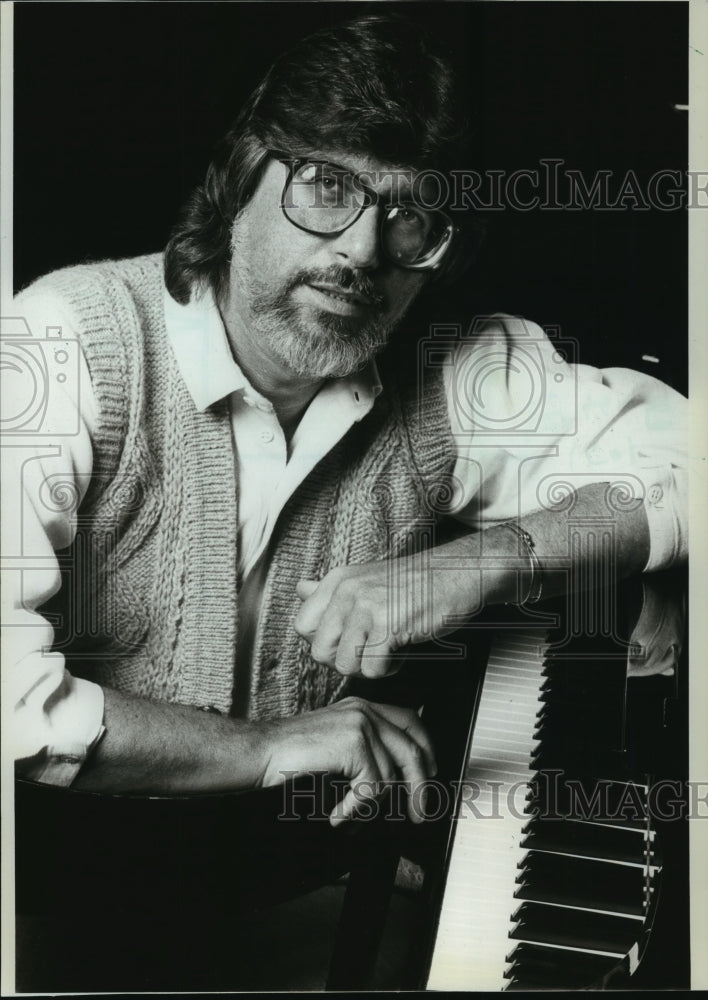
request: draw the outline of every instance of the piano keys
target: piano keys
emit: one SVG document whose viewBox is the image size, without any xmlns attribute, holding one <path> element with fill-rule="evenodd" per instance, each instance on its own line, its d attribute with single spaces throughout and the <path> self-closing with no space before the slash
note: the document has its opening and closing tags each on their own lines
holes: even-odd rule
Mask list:
<svg viewBox="0 0 708 1000">
<path fill-rule="evenodd" d="M 642 773 L 626 744 L 626 665 L 618 657 L 573 663 L 554 655 L 547 629 L 503 631 L 493 642 L 485 672 L 454 822 L 443 898 L 427 981 L 427 989 L 465 990 L 576 989 L 604 987 L 637 970 L 656 905 L 661 861 L 647 805 L 649 776 Z"/>
</svg>

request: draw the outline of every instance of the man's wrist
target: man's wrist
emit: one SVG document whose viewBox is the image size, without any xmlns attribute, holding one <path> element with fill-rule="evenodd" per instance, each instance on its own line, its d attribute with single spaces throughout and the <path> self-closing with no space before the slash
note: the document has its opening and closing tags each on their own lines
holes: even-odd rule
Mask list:
<svg viewBox="0 0 708 1000">
<path fill-rule="evenodd" d="M 537 603 L 541 599 L 543 592 L 543 570 L 536 551 L 535 543 L 531 535 L 514 520 L 505 522 L 502 526 L 514 532 L 525 552 L 529 561 L 530 579 L 527 594 L 519 603 L 524 605 Z"/>
<path fill-rule="evenodd" d="M 449 545 L 463 558 L 464 578 L 461 588 L 466 595 L 470 595 L 469 613 L 476 613 L 487 605 L 513 603 L 522 604 L 532 591 L 538 592 L 531 561 L 527 549 L 516 532 L 510 530 L 503 524 L 477 533 L 466 536 Z"/>
<path fill-rule="evenodd" d="M 260 724 L 237 719 L 218 713 L 207 713 L 196 707 L 146 699 L 105 688 L 105 735 L 76 777 L 76 787 L 88 790 L 146 794 L 176 794 L 242 790 L 256 785 L 263 770 L 263 748 L 260 735 Z"/>
</svg>

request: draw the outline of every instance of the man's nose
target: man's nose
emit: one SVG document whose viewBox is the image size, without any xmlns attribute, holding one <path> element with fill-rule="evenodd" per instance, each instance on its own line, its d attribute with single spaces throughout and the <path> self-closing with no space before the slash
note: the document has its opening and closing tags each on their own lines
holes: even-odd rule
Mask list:
<svg viewBox="0 0 708 1000">
<path fill-rule="evenodd" d="M 380 261 L 380 229 L 379 212 L 376 206 L 370 206 L 364 210 L 358 219 L 347 229 L 338 235 L 334 248 L 337 256 L 346 261 L 350 266 L 358 268 L 374 268 L 378 266 Z"/>
</svg>

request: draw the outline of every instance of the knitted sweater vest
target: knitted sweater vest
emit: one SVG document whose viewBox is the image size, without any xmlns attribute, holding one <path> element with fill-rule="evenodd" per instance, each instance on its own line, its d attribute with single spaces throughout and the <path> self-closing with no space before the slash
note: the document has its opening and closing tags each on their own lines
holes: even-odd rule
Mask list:
<svg viewBox="0 0 708 1000">
<path fill-rule="evenodd" d="M 60 298 L 71 315 L 87 361 L 100 412 L 90 486 L 77 513 L 77 539 L 59 557 L 64 583 L 56 601 L 44 609 L 56 626 L 54 648 L 63 652 L 73 673 L 145 697 L 230 711 L 239 670 L 235 658 L 238 623 L 238 482 L 227 399 L 198 413 L 181 377 L 164 327 L 162 255 L 152 255 L 123 261 L 108 261 L 63 269 L 41 279 L 38 286 Z M 382 559 L 431 540 L 433 525 L 449 492 L 454 453 L 441 374 L 401 386 L 401 367 L 394 357 L 380 364 L 384 389 L 370 414 L 337 444 L 299 487 L 281 514 L 269 552 L 269 563 L 251 670 L 250 716 L 270 719 L 320 707 L 342 696 L 346 682 L 335 671 L 315 663 L 293 625 L 300 602 L 294 590 L 299 578 L 317 579 L 336 566 Z M 51 483 L 47 494 L 66 505 L 66 484 Z"/>
</svg>

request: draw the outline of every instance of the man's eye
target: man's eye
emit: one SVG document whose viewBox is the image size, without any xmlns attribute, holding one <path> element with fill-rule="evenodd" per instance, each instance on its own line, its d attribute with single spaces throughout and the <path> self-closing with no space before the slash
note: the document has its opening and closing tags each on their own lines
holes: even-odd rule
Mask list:
<svg viewBox="0 0 708 1000">
<path fill-rule="evenodd" d="M 318 174 L 316 181 L 316 189 L 319 198 L 324 206 L 332 208 L 339 208 L 351 204 L 351 194 L 347 180 L 347 175 L 342 171 L 334 171 L 330 168 L 324 168 Z"/>
<path fill-rule="evenodd" d="M 302 166 L 298 171 L 296 175 L 296 180 L 309 184 L 316 184 L 324 188 L 330 189 L 338 186 L 341 182 L 341 176 L 337 174 L 330 169 L 323 165 L 313 163 Z"/>
<path fill-rule="evenodd" d="M 337 171 L 326 165 L 320 165 L 317 170 L 316 179 L 323 187 L 331 189 L 343 186 L 345 175 L 343 171 Z"/>
<path fill-rule="evenodd" d="M 293 205 L 303 209 L 313 210 L 319 208 L 331 211 L 345 209 L 349 210 L 358 204 L 352 176 L 348 171 L 333 164 L 314 161 L 301 164 L 292 178 L 287 198 Z"/>
<path fill-rule="evenodd" d="M 403 206 L 399 206 L 394 213 L 394 217 L 397 223 L 404 225 L 409 228 L 426 228 L 426 220 L 421 212 L 413 208 Z"/>
</svg>

